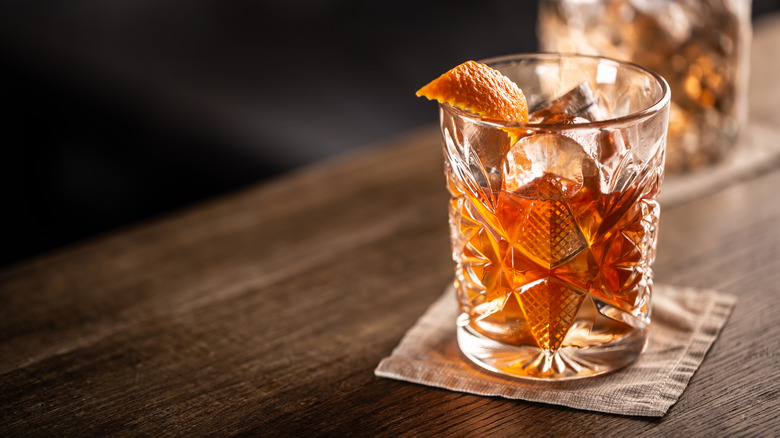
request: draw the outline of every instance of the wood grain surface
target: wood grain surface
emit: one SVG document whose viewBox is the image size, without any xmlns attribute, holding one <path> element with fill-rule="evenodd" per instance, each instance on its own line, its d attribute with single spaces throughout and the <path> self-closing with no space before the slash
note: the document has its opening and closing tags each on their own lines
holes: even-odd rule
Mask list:
<svg viewBox="0 0 780 438">
<path fill-rule="evenodd" d="M 657 282 L 717 289 L 740 297 L 731 317 L 677 404 L 661 419 L 616 416 L 527 402 L 475 396 L 375 377 L 372 370 L 438 296 L 452 275 L 441 155 L 437 128 L 430 127 L 396 138 L 380 146 L 288 175 L 272 182 L 7 268 L 0 275 L 0 436 L 99 435 L 442 436 L 780 436 L 780 323 L 780 168 L 746 179 L 715 193 L 662 211 L 656 271 Z"/>
<path fill-rule="evenodd" d="M 446 202 L 438 137 L 435 126 L 366 153 L 317 167 L 200 207 L 20 265 L 0 273 L 0 346 L 1 430 L 9 434 L 114 434 L 387 435 L 581 434 L 589 435 L 698 434 L 704 431 L 751 435 L 778 430 L 778 289 L 780 282 L 780 170 L 663 212 L 655 278 L 661 282 L 717 289 L 740 296 L 733 314 L 679 402 L 660 420 L 612 416 L 538 404 L 474 396 L 373 377 L 373 369 L 439 294 L 452 275 L 446 220 Z"/>
</svg>

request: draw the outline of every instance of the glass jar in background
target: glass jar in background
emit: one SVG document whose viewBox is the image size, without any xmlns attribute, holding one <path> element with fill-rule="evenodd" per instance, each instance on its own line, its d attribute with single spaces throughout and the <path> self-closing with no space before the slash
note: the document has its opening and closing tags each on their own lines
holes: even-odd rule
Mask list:
<svg viewBox="0 0 780 438">
<path fill-rule="evenodd" d="M 672 99 L 666 162 L 666 172 L 677 172 L 702 168 L 720 160 L 737 145 L 739 131 L 747 121 L 747 88 L 751 31 L 751 0 L 541 0 L 539 11 L 539 43 L 542 51 L 599 55 L 633 62 L 656 71 L 666 79 L 672 91 Z"/>
</svg>

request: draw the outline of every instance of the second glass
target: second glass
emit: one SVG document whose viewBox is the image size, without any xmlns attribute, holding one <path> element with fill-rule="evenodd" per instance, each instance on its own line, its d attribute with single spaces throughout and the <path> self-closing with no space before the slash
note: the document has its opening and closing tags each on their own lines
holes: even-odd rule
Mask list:
<svg viewBox="0 0 780 438">
<path fill-rule="evenodd" d="M 440 104 L 441 126 L 444 142 L 445 171 L 451 196 L 450 221 L 453 258 L 457 264 L 454 283 L 461 312 L 456 322 L 459 347 L 469 359 L 489 370 L 513 376 L 547 380 L 572 379 L 609 372 L 633 362 L 643 350 L 648 333 L 652 284 L 652 265 L 655 255 L 659 209 L 656 201 L 663 175 L 670 92 L 663 78 L 635 65 L 597 57 L 538 54 L 495 58 L 483 62 L 515 81 L 524 92 L 531 110 L 529 124 L 491 121 L 447 104 Z"/>
<path fill-rule="evenodd" d="M 666 165 L 667 172 L 680 172 L 701 169 L 727 158 L 729 152 L 737 147 L 740 130 L 747 120 L 748 71 L 751 35 L 751 0 L 540 0 L 539 5 L 539 42 L 542 51 L 598 55 L 634 62 L 658 72 L 667 80 L 672 91 L 671 115 Z"/>
</svg>

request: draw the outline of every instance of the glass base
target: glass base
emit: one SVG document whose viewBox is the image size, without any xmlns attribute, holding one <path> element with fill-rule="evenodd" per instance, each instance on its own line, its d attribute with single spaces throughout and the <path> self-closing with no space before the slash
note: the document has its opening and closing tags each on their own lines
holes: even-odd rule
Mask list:
<svg viewBox="0 0 780 438">
<path fill-rule="evenodd" d="M 599 375 L 620 369 L 635 361 L 645 348 L 648 330 L 636 330 L 611 342 L 594 345 L 582 346 L 564 346 L 555 351 L 544 350 L 535 345 L 510 345 L 495 341 L 477 332 L 467 325 L 458 324 L 457 338 L 460 349 L 474 363 L 490 371 L 517 378 L 550 381 L 570 380 Z M 577 336 L 577 333 L 571 333 L 567 335 Z"/>
</svg>

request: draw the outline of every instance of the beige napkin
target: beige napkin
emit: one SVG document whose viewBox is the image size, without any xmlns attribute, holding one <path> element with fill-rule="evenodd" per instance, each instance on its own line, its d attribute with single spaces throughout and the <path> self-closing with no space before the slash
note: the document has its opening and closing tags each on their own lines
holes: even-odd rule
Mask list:
<svg viewBox="0 0 780 438">
<path fill-rule="evenodd" d="M 538 382 L 515 379 L 485 371 L 473 364 L 459 352 L 455 333 L 456 301 L 451 285 L 407 333 L 389 357 L 382 359 L 375 371 L 375 375 L 457 391 L 487 396 L 494 396 L 560 405 L 581 409 L 628 415 L 649 416 L 663 416 L 670 406 L 674 404 L 682 393 L 727 319 L 737 298 L 711 290 L 682 288 L 666 285 L 656 285 L 653 292 L 652 319 L 650 334 L 646 350 L 636 362 L 615 373 L 567 382 Z"/>
</svg>

